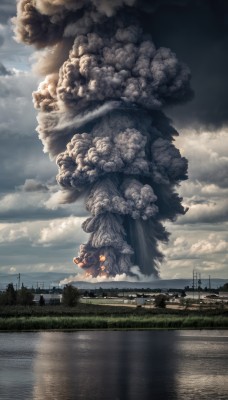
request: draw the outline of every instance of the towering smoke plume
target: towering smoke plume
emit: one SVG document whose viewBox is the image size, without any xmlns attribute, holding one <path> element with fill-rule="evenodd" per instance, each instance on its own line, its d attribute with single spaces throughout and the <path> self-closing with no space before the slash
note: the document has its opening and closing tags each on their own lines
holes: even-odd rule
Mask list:
<svg viewBox="0 0 228 400">
<path fill-rule="evenodd" d="M 177 133 L 160 109 L 166 105 L 187 100 L 192 95 L 189 84 L 190 73 L 187 67 L 176 59 L 176 55 L 168 48 L 156 48 L 150 36 L 144 33 L 140 23 L 140 8 L 136 0 L 20 0 L 18 4 L 18 15 L 15 21 L 16 38 L 39 49 L 47 48 L 40 59 L 36 68 L 47 76 L 34 94 L 34 104 L 38 111 L 38 131 L 46 152 L 56 159 L 59 170 L 57 180 L 63 191 L 63 202 L 75 202 L 79 196 L 84 196 L 86 207 L 92 216 L 83 223 L 84 231 L 91 234 L 88 243 L 82 245 L 75 263 L 90 275 L 95 276 L 101 275 L 112 276 L 123 273 L 130 274 L 132 265 L 138 265 L 143 274 L 156 276 L 162 256 L 158 249 L 158 241 L 168 241 L 168 235 L 161 222 L 165 220 L 174 220 L 178 214 L 186 213 L 175 190 L 176 185 L 187 177 L 187 162 L 172 143 Z"/>
</svg>

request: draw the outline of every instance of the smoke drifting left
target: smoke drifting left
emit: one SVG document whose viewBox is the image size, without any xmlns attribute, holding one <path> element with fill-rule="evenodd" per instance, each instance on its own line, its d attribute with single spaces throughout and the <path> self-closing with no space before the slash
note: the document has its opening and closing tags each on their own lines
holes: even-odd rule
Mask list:
<svg viewBox="0 0 228 400">
<path fill-rule="evenodd" d="M 140 11 L 135 0 L 98 1 L 48 0 L 21 0 L 18 4 L 18 14 L 15 20 L 16 39 L 40 49 L 47 48 L 46 52 L 38 62 L 37 69 L 47 75 L 33 96 L 35 106 L 38 111 L 38 131 L 46 152 L 55 158 L 59 168 L 57 179 L 63 190 L 62 202 L 72 202 L 84 195 L 86 207 L 92 216 L 83 223 L 83 228 L 90 236 L 88 243 L 81 245 L 80 252 L 75 262 L 87 275 L 112 277 L 118 274 L 132 274 L 132 265 L 138 265 L 142 274 L 157 276 L 162 256 L 158 249 L 158 241 L 168 241 L 168 234 L 162 224 L 165 219 L 174 220 L 177 215 L 186 213 L 174 188 L 179 182 L 187 178 L 187 161 L 174 146 L 173 141 L 177 133 L 161 110 L 163 106 L 188 100 L 191 96 L 189 68 L 177 60 L 176 55 L 168 48 L 156 48 L 150 36 L 144 33 L 140 21 Z"/>
</svg>

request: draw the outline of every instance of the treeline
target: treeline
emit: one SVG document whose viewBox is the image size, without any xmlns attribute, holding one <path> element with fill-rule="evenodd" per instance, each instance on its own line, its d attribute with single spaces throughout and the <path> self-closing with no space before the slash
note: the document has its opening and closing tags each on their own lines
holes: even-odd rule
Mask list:
<svg viewBox="0 0 228 400">
<path fill-rule="evenodd" d="M 22 285 L 22 286 L 19 290 L 15 290 L 14 286 L 11 282 L 7 287 L 5 291 L 0 293 L 0 306 L 13 306 L 17 305 L 28 306 L 34 305 L 34 293 L 29 289 Z M 76 306 L 78 303 L 80 296 L 78 289 L 71 285 L 66 285 L 62 291 L 62 301 L 63 305 L 71 307 Z M 45 305 L 45 299 L 43 295 L 40 295 L 39 303 L 40 307 Z"/>
<path fill-rule="evenodd" d="M 7 305 L 11 306 L 18 305 L 31 305 L 33 304 L 34 296 L 32 292 L 28 289 L 22 285 L 21 289 L 20 290 L 16 290 L 14 289 L 14 285 L 10 282 L 4 292 L 0 293 L 0 305 Z"/>
<path fill-rule="evenodd" d="M 220 287 L 220 289 L 221 291 L 228 292 L 228 283 L 225 283 L 224 285 Z"/>
</svg>

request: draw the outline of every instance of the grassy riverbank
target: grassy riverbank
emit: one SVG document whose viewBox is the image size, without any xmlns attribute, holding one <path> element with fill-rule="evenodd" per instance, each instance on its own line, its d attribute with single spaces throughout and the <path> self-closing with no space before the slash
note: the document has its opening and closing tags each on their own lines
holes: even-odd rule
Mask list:
<svg viewBox="0 0 228 400">
<path fill-rule="evenodd" d="M 157 316 L 145 316 L 141 317 L 137 316 L 119 317 L 115 316 L 107 317 L 98 316 L 62 317 L 26 317 L 0 318 L 0 330 L 12 331 L 33 330 L 43 330 L 58 329 L 62 330 L 93 329 L 184 329 L 221 328 L 225 329 L 228 328 L 228 318 L 221 316 L 208 317 L 192 316 L 185 316 L 181 317 L 168 315 L 159 315 Z"/>
<path fill-rule="evenodd" d="M 201 311 L 157 309 L 101 306 L 87 305 L 80 304 L 76 307 L 72 308 L 60 306 L 40 307 L 6 307 L 0 308 L 0 330 L 5 331 L 40 330 L 66 330 L 89 329 L 185 329 L 228 328 L 228 316 L 226 311 L 212 311 L 208 310 L 206 313 Z"/>
<path fill-rule="evenodd" d="M 137 307 L 135 306 L 131 307 L 122 305 L 110 305 L 90 304 L 80 303 L 75 307 L 69 307 L 61 305 L 46 305 L 42 307 L 40 306 L 22 306 L 18 305 L 14 306 L 0 306 L 0 318 L 16 317 L 43 316 L 49 316 L 47 317 L 56 316 L 99 316 L 134 316 L 157 315 L 196 316 L 228 316 L 228 308 L 223 308 L 219 307 L 215 308 L 207 308 L 207 309 L 200 307 L 193 309 L 188 309 L 182 306 L 182 309 L 174 308 Z"/>
</svg>

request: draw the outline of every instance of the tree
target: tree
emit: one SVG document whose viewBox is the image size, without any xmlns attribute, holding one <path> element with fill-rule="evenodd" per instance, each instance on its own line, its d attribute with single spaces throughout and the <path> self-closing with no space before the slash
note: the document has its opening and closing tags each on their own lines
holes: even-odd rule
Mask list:
<svg viewBox="0 0 228 400">
<path fill-rule="evenodd" d="M 34 296 L 30 290 L 23 286 L 22 287 L 18 292 L 17 299 L 17 304 L 24 305 L 32 305 L 34 297 Z"/>
<path fill-rule="evenodd" d="M 12 283 L 11 283 L 9 284 L 8 284 L 5 295 L 6 295 L 6 305 L 14 305 L 16 304 L 17 296 L 17 292 L 16 292 Z"/>
<path fill-rule="evenodd" d="M 1 292 L 0 295 L 0 305 L 4 306 L 7 305 L 7 299 L 6 292 Z"/>
<path fill-rule="evenodd" d="M 228 291 L 228 283 L 225 283 L 221 288 L 220 286 L 220 290 L 224 291 Z"/>
<path fill-rule="evenodd" d="M 63 304 L 70 307 L 76 306 L 79 300 L 80 296 L 78 289 L 71 285 L 66 285 L 63 290 L 62 297 Z"/>
<path fill-rule="evenodd" d="M 166 306 L 166 296 L 162 294 L 160 294 L 156 296 L 155 299 L 155 307 L 160 308 L 165 308 Z"/>
<path fill-rule="evenodd" d="M 45 300 L 43 296 L 44 295 L 40 295 L 39 304 L 40 306 L 44 306 L 45 304 Z"/>
<path fill-rule="evenodd" d="M 190 306 L 192 302 L 192 299 L 188 298 L 187 299 L 183 297 L 182 297 L 180 301 L 180 303 L 184 308 L 185 306 L 185 310 L 187 310 Z"/>
</svg>

